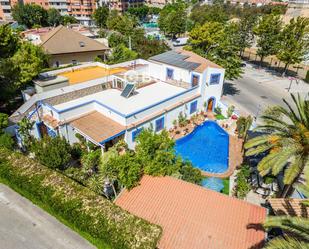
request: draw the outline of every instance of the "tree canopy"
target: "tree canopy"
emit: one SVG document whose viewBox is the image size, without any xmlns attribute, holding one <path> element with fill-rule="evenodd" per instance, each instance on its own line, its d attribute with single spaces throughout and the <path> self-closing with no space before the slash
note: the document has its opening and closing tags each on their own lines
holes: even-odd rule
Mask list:
<svg viewBox="0 0 309 249">
<path fill-rule="evenodd" d="M 47 16 L 48 14 L 47 21 L 48 25 L 51 26 L 57 26 L 63 23 L 63 15 L 62 17 L 60 13 L 57 9 L 53 8 L 51 8 L 47 10 Z"/>
<path fill-rule="evenodd" d="M 38 27 L 53 26 L 57 26 L 61 24 L 66 25 L 75 23 L 79 23 L 75 17 L 67 15 L 62 16 L 58 10 L 54 8 L 51 8 L 47 10 L 41 6 L 36 4 L 26 4 L 18 3 L 13 7 L 12 12 L 12 16 L 20 25 L 24 25 L 28 28 Z"/>
<path fill-rule="evenodd" d="M 279 37 L 281 30 L 282 26 L 282 22 L 280 16 L 278 15 L 271 14 L 263 16 L 260 20 L 259 20 L 257 25 L 254 29 L 254 34 L 257 35 L 257 46 L 258 48 L 257 53 L 260 57 L 261 64 L 263 61 L 264 57 L 271 55 L 275 55 L 277 53 L 279 46 Z"/>
<path fill-rule="evenodd" d="M 226 79 L 234 79 L 239 77 L 242 71 L 241 68 L 241 62 L 240 58 L 238 54 L 239 50 L 239 45 L 237 42 L 235 28 L 236 28 L 234 24 L 225 24 L 217 22 L 207 22 L 202 25 L 196 25 L 196 27 L 192 29 L 189 35 L 190 37 L 189 42 L 192 47 L 187 47 L 198 54 L 220 65 L 226 69 Z"/>
<path fill-rule="evenodd" d="M 93 14 L 93 18 L 97 26 L 101 28 L 106 27 L 106 22 L 109 15 L 109 11 L 108 7 L 104 6 L 100 6 L 95 10 Z"/>
<path fill-rule="evenodd" d="M 160 13 L 160 17 L 159 18 L 158 23 L 160 30 L 169 35 L 173 37 L 186 31 L 186 24 L 187 20 L 186 5 L 183 1 L 175 1 L 177 2 L 169 3 L 163 7 Z"/>
<path fill-rule="evenodd" d="M 12 15 L 14 19 L 15 20 L 20 24 L 27 26 L 27 28 L 31 28 L 35 26 L 47 26 L 48 14 L 46 10 L 42 7 L 40 5 L 34 4 L 25 4 L 17 3 L 12 9 Z"/>
<path fill-rule="evenodd" d="M 0 60 L 6 58 L 10 57 L 17 51 L 20 44 L 20 41 L 18 35 L 15 34 L 12 29 L 11 29 L 9 24 L 5 24 L 0 26 Z"/>
<path fill-rule="evenodd" d="M 285 26 L 279 36 L 279 46 L 276 54 L 278 59 L 285 63 L 285 68 L 284 66 L 283 74 L 286 72 L 288 65 L 292 64 L 299 63 L 305 59 L 305 55 L 307 55 L 309 48 L 309 38 L 308 40 L 309 32 L 309 18 L 300 17 L 296 18 L 293 18 L 288 25 Z"/>
<path fill-rule="evenodd" d="M 0 75 L 0 93 L 1 105 L 7 102 L 7 100 L 13 97 L 17 90 L 23 88 L 26 84 L 30 83 L 33 78 L 37 76 L 40 71 L 47 65 L 48 58 L 40 47 L 33 45 L 29 42 L 23 41 L 22 42 L 18 34 L 13 32 L 11 28 L 7 25 L 1 25 L 0 28 Z"/>
</svg>

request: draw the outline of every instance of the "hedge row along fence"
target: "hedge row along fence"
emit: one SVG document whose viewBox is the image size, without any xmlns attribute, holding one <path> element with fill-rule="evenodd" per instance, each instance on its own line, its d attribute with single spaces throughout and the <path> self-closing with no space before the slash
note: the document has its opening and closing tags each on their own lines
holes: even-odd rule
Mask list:
<svg viewBox="0 0 309 249">
<path fill-rule="evenodd" d="M 103 197 L 95 194 L 95 193 L 63 175 L 42 165 L 35 161 L 19 153 L 0 148 L 0 177 L 8 182 L 14 187 L 21 189 L 38 200 L 46 204 L 57 214 L 65 220 L 73 224 L 82 231 L 88 233 L 95 238 L 111 245 L 112 248 L 123 249 L 146 248 L 155 248 L 162 231 L 161 227 L 150 223 L 127 212 L 112 203 Z"/>
</svg>

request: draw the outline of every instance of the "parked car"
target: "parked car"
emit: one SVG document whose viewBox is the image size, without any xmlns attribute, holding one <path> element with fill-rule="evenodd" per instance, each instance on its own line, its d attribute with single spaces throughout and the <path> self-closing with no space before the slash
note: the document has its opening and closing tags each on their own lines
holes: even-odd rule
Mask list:
<svg viewBox="0 0 309 249">
<path fill-rule="evenodd" d="M 172 46 L 182 46 L 186 45 L 189 38 L 185 37 L 186 38 L 178 38 L 175 40 L 174 40 L 172 44 L 174 45 Z"/>
</svg>

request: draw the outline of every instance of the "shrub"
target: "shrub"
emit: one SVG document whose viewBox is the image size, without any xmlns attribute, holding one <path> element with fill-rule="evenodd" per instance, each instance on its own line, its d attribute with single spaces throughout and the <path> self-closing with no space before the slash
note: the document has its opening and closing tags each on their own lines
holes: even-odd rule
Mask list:
<svg viewBox="0 0 309 249">
<path fill-rule="evenodd" d="M 179 171 L 181 160 L 177 160 L 175 153 L 174 147 L 175 143 L 169 136 L 168 132 L 165 130 L 159 133 L 155 133 L 150 129 L 144 129 L 139 135 L 136 140 L 136 156 L 144 168 L 144 173 L 155 176 L 171 175 Z"/>
<path fill-rule="evenodd" d="M 237 127 L 238 135 L 239 138 L 243 138 L 245 142 L 246 141 L 248 132 L 252 124 L 253 120 L 253 119 L 250 115 L 246 117 L 242 116 L 240 116 L 236 122 Z"/>
<path fill-rule="evenodd" d="M 123 155 L 120 155 L 115 157 L 111 157 L 108 163 L 109 168 L 117 175 L 117 178 L 120 182 L 123 185 L 127 188 L 130 189 L 136 186 L 138 183 L 142 175 L 142 167 L 140 163 L 138 161 L 133 152 L 128 152 Z"/>
<path fill-rule="evenodd" d="M 186 161 L 184 162 L 183 162 L 180 168 L 179 172 L 181 175 L 181 179 L 185 181 L 200 185 L 201 185 L 202 181 L 204 177 L 202 175 L 200 170 L 196 168 L 194 168 L 190 162 Z"/>
<path fill-rule="evenodd" d="M 251 189 L 251 187 L 247 180 L 249 178 L 250 174 L 250 169 L 248 165 L 242 165 L 240 169 L 237 174 L 236 185 L 236 195 L 237 197 L 242 199 L 246 197 L 246 196 Z"/>
<path fill-rule="evenodd" d="M 1 134 L 0 137 L 0 147 L 3 147 L 9 149 L 13 149 L 14 145 L 14 141 L 12 137 L 9 134 L 5 133 L 3 134 Z"/>
<path fill-rule="evenodd" d="M 42 203 L 65 221 L 72 224 L 81 231 L 89 234 L 97 240 L 110 244 L 111 248 L 126 249 L 130 249 L 141 248 L 146 249 L 155 248 L 161 233 L 161 228 L 135 216 L 123 210 L 103 197 L 98 195 L 65 176 L 38 163 L 18 153 L 13 153 L 5 149 L 0 149 L 1 166 L 0 167 L 0 178 L 16 190 L 27 194 L 26 196 L 36 203 Z"/>
<path fill-rule="evenodd" d="M 80 159 L 82 155 L 85 151 L 82 147 L 83 146 L 79 143 L 74 143 L 71 148 L 71 152 L 72 158 L 78 160 L 76 159 Z"/>
<path fill-rule="evenodd" d="M 51 168 L 57 168 L 63 170 L 71 160 L 71 148 L 69 144 L 68 144 L 66 140 L 58 136 L 54 138 L 52 138 L 48 136 L 44 136 L 41 140 L 38 140 L 34 142 L 31 148 L 32 152 L 34 152 L 35 156 L 40 163 Z"/>
<path fill-rule="evenodd" d="M 308 69 L 306 75 L 305 80 L 308 84 L 309 82 L 309 71 Z"/>
<path fill-rule="evenodd" d="M 214 110 L 216 114 L 221 115 L 222 113 L 222 108 L 218 106 L 217 107 L 216 106 Z"/>
<path fill-rule="evenodd" d="M 187 125 L 188 121 L 186 115 L 183 115 L 183 114 L 181 111 L 178 116 L 178 123 L 180 127 L 183 127 Z"/>
<path fill-rule="evenodd" d="M 4 113 L 0 113 L 0 133 L 2 133 L 2 130 L 8 126 L 8 115 Z"/>
<path fill-rule="evenodd" d="M 232 105 L 228 107 L 227 114 L 227 115 L 229 119 L 232 115 L 235 109 L 236 108 Z"/>
<path fill-rule="evenodd" d="M 98 150 L 97 150 L 87 153 L 84 154 L 81 159 L 82 166 L 82 170 L 85 174 L 89 174 L 89 175 L 94 171 L 95 171 L 100 161 L 101 151 L 99 148 Z"/>
</svg>

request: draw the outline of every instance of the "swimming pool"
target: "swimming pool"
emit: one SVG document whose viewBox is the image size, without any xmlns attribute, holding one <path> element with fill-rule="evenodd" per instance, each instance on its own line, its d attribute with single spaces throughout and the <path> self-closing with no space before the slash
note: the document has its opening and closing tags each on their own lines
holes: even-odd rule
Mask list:
<svg viewBox="0 0 309 249">
<path fill-rule="evenodd" d="M 206 121 L 201 125 L 196 128 L 193 132 L 184 137 L 177 140 L 175 147 L 176 154 L 181 156 L 185 160 L 191 161 L 193 165 L 203 171 L 215 173 L 221 173 L 225 172 L 228 168 L 229 144 L 229 137 L 226 131 L 223 130 L 216 122 L 212 121 Z"/>
</svg>

